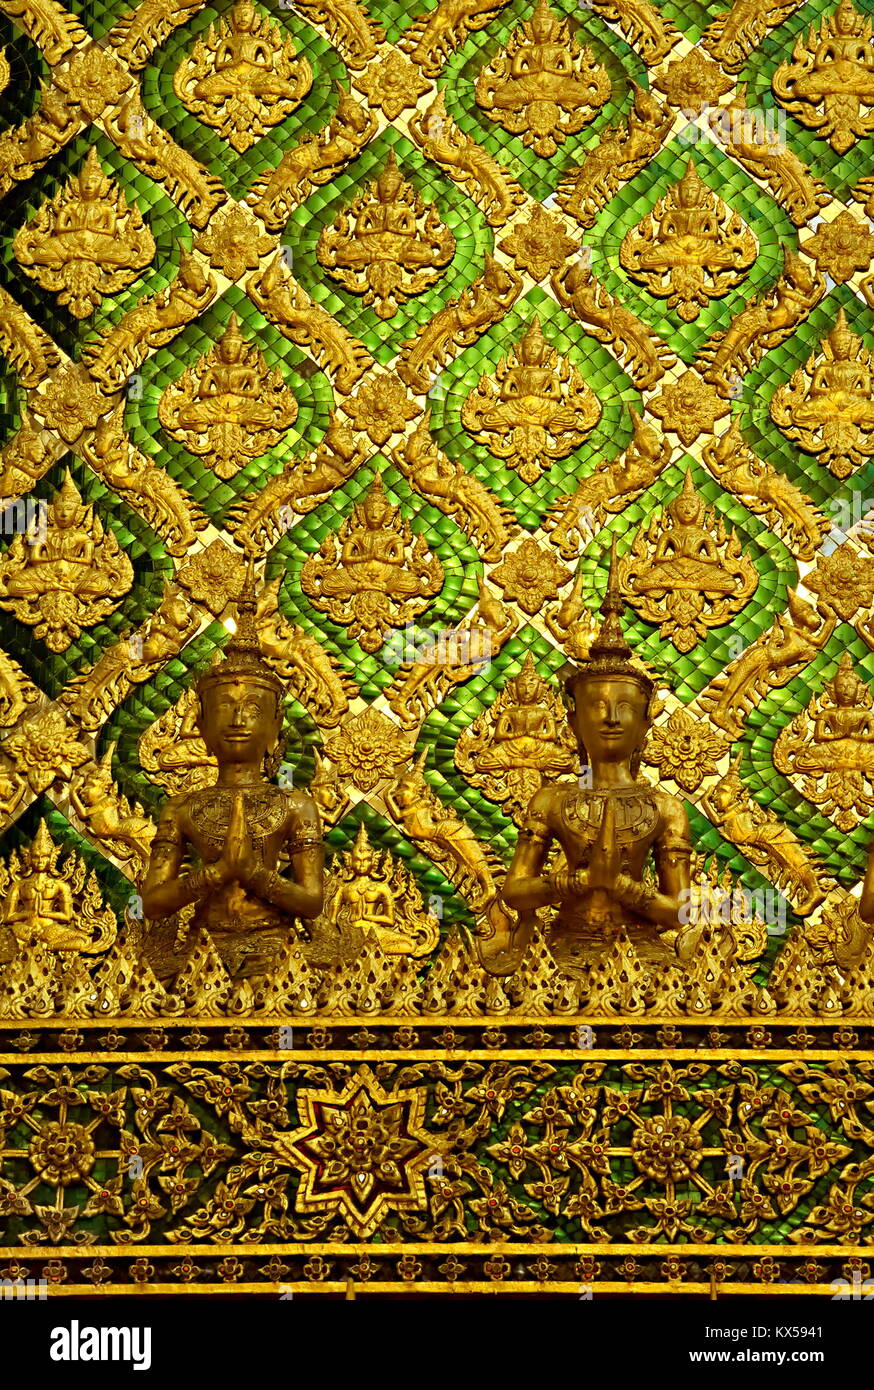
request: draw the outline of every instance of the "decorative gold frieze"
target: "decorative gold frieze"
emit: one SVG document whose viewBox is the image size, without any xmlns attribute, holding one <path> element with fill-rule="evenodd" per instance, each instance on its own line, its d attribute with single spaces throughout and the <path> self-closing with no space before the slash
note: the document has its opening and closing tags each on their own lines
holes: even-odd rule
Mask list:
<svg viewBox="0 0 874 1390">
<path fill-rule="evenodd" d="M 683 489 L 670 504 L 636 532 L 630 550 L 619 562 L 619 581 L 632 607 L 646 621 L 659 625 L 661 634 L 683 653 L 692 650 L 708 629 L 725 624 L 743 608 L 758 586 L 758 573 L 752 561 L 742 553 L 740 541 L 733 530 L 727 532 L 721 516 L 717 517 L 694 487 L 691 472 L 687 471 Z"/>
<path fill-rule="evenodd" d="M 715 824 L 776 887 L 783 891 L 801 916 L 809 915 L 826 897 L 825 877 L 815 858 L 804 849 L 790 829 L 779 820 L 775 813 L 760 806 L 744 787 L 739 774 L 741 752 L 727 774 L 702 797 L 702 808 Z"/>
<path fill-rule="evenodd" d="M 621 265 L 636 282 L 643 284 L 652 295 L 666 300 L 668 308 L 675 308 L 684 322 L 693 322 L 712 299 L 721 298 L 741 282 L 758 255 L 758 240 L 743 220 L 701 181 L 691 157 L 683 177 L 658 199 L 654 207 L 622 240 L 619 256 Z"/>
<path fill-rule="evenodd" d="M 785 209 L 794 226 L 802 226 L 814 217 L 829 203 L 831 195 L 821 179 L 814 176 L 796 152 L 781 139 L 780 133 L 770 121 L 758 118 L 755 109 L 746 107 L 746 84 L 740 84 L 735 96 L 725 110 L 725 116 L 710 126 L 714 135 L 748 172 L 765 183 L 772 194 Z"/>
<path fill-rule="evenodd" d="M 772 88 L 777 100 L 805 126 L 828 140 L 834 150 L 842 155 L 874 130 L 874 46 L 870 17 L 857 11 L 851 0 L 840 0 L 833 13 L 796 38 L 791 59 L 780 64 L 773 75 Z"/>
<path fill-rule="evenodd" d="M 435 1138 L 425 1130 L 426 1089 L 407 1086 L 396 1092 L 385 1092 L 369 1067 L 363 1067 L 339 1090 L 302 1090 L 299 1094 L 300 1128 L 277 1136 L 276 1153 L 280 1161 L 303 1174 L 297 1190 L 296 1209 L 305 1214 L 340 1214 L 357 1239 L 369 1238 L 390 1212 L 424 1212 L 428 1206 L 425 1174 L 435 1159 Z"/>
<path fill-rule="evenodd" d="M 495 877 L 502 871 L 497 857 L 477 839 L 470 827 L 440 801 L 425 779 L 424 770 L 427 753 L 425 749 L 412 767 L 401 768 L 383 796 L 389 813 L 407 836 L 420 845 L 427 858 L 441 867 L 472 907 L 479 908 L 495 899 Z"/>
<path fill-rule="evenodd" d="M 699 359 L 706 364 L 701 369 L 703 377 L 714 384 L 722 395 L 729 397 L 741 384 L 740 374 L 758 363 L 766 352 L 784 342 L 822 299 L 826 291 L 826 280 L 784 244 L 782 273 L 775 284 L 750 300 L 734 317 L 728 329 L 713 335 L 699 353 Z"/>
<path fill-rule="evenodd" d="M 832 817 L 840 830 L 850 832 L 874 810 L 874 698 L 868 686 L 855 672 L 851 655 L 844 652 L 835 675 L 825 684 L 820 694 L 812 696 L 806 708 L 781 730 L 773 749 L 774 765 L 789 777 L 794 786 L 825 815 Z"/>
<path fill-rule="evenodd" d="M 106 296 L 116 294 L 134 282 L 155 256 L 155 241 L 138 208 L 128 203 L 119 185 L 103 173 L 95 150 L 92 146 L 79 173 L 71 177 L 51 200 L 40 205 L 35 216 L 13 237 L 13 254 L 23 270 L 44 288 L 56 294 L 59 302 L 81 319 L 90 316 Z"/>
<path fill-rule="evenodd" d="M 785 436 L 819 459 L 837 478 L 844 478 L 874 453 L 874 365 L 871 352 L 863 346 L 862 339 L 849 329 L 845 313 L 841 307 L 833 329 L 821 342 L 820 353 L 812 353 L 804 366 L 796 369 L 790 380 L 777 388 L 769 404 L 770 417 Z"/>
<path fill-rule="evenodd" d="M 486 560 L 499 560 L 515 527 L 512 515 L 480 480 L 467 471 L 461 462 L 449 459 L 437 446 L 430 433 L 430 411 L 428 411 L 405 442 L 394 451 L 394 460 L 419 493 L 454 519 L 475 543 L 482 558 Z"/>
<path fill-rule="evenodd" d="M 103 905 L 100 888 L 93 874 L 78 855 L 69 853 L 59 865 L 59 850 L 52 840 L 44 820 L 40 820 L 31 845 L 13 852 L 0 866 L 0 961 L 10 961 L 18 947 L 30 948 L 40 946 L 61 952 L 101 953 L 113 944 L 117 930 L 114 912 Z"/>
<path fill-rule="evenodd" d="M 298 57 L 292 37 L 284 36 L 278 26 L 245 0 L 238 0 L 226 17 L 211 25 L 207 34 L 197 39 L 190 53 L 180 63 L 173 76 L 173 89 L 185 107 L 226 139 L 240 154 L 295 111 L 312 86 L 312 70 L 305 58 Z"/>
<path fill-rule="evenodd" d="M 34 629 L 34 635 L 44 641 L 51 651 L 64 652 L 81 632 L 112 613 L 133 585 L 134 570 L 111 530 L 105 529 L 92 506 L 84 504 L 68 470 L 63 484 L 44 511 L 44 527 L 25 536 L 16 533 L 0 559 L 0 606 Z"/>
<path fill-rule="evenodd" d="M 461 733 L 455 748 L 455 764 L 469 783 L 516 817 L 524 813 L 531 799 L 547 779 L 572 773 L 577 765 L 576 749 L 566 722 L 564 709 L 557 691 L 539 676 L 529 652 L 518 675 L 509 679 L 493 704 Z"/>
<path fill-rule="evenodd" d="M 425 201 L 411 183 L 401 178 L 393 150 L 381 174 L 358 194 L 320 234 L 316 254 L 321 265 L 348 291 L 360 295 L 382 320 L 392 318 L 407 300 L 431 287 L 437 281 L 454 254 L 455 240 L 449 228 L 441 221 L 436 205 Z"/>
<path fill-rule="evenodd" d="M 558 183 L 557 200 L 564 211 L 578 220 L 584 228 L 591 227 L 600 211 L 622 184 L 640 171 L 659 149 L 673 123 L 674 116 L 651 92 L 632 81 L 633 103 L 625 121 L 606 126 L 602 131 L 599 143 L 587 153 L 583 164 L 564 173 Z"/>
<path fill-rule="evenodd" d="M 470 136 L 465 134 L 451 118 L 446 110 L 444 94 L 441 90 L 427 109 L 416 113 L 409 118 L 410 133 L 420 146 L 426 157 L 433 160 L 456 182 L 461 185 L 482 210 L 491 227 L 503 226 L 525 200 L 525 192 L 521 186 L 494 157 L 485 150 Z"/>
<path fill-rule="evenodd" d="M 192 453 L 203 458 L 221 479 L 231 478 L 248 462 L 264 454 L 281 440 L 298 415 L 298 405 L 278 366 L 270 370 L 259 348 L 247 343 L 240 332 L 236 315 L 232 313 L 227 328 L 217 343 L 164 390 L 158 404 L 158 416 L 167 433 Z"/>
<path fill-rule="evenodd" d="M 580 258 L 568 262 L 551 277 L 550 283 L 560 303 L 578 318 L 597 341 L 610 347 L 625 366 L 635 385 L 642 390 L 650 390 L 676 361 L 676 356 L 662 339 L 626 308 L 596 280 L 586 259 Z"/>
<path fill-rule="evenodd" d="M 671 456 L 670 446 L 657 430 L 643 420 L 634 407 L 629 407 L 632 423 L 632 439 L 624 454 L 607 467 L 600 463 L 591 474 L 579 483 L 573 494 L 559 497 L 544 520 L 544 528 L 550 532 L 551 540 L 565 560 L 572 560 L 578 557 L 598 524 L 603 522 L 606 515 L 617 513 L 645 492 L 667 465 Z"/>
<path fill-rule="evenodd" d="M 481 69 L 475 87 L 477 105 L 507 132 L 518 135 L 537 154 L 548 158 L 570 136 L 584 128 L 611 97 L 611 84 L 605 68 L 597 62 L 589 46 L 579 44 L 567 19 L 560 19 L 545 0 L 539 0 L 530 20 L 511 32 L 506 48 Z"/>
<path fill-rule="evenodd" d="M 583 443 L 601 418 L 602 405 L 577 368 L 545 341 L 536 315 L 524 335 L 499 362 L 493 375 L 483 374 L 462 405 L 461 423 L 476 442 L 485 446 L 494 457 L 507 460 L 525 482 L 532 483 L 557 460 L 565 458 Z"/>
<path fill-rule="evenodd" d="M 413 337 L 402 344 L 397 366 L 398 375 L 413 390 L 420 393 L 428 392 L 440 367 L 446 365 L 455 350 L 470 345 L 502 318 L 518 297 L 522 287 L 521 278 L 505 268 L 487 252 L 484 257 L 484 273 L 465 288 L 460 296 L 450 299 Z"/>
<path fill-rule="evenodd" d="M 444 573 L 439 558 L 431 552 L 423 533 L 414 533 L 398 508 L 388 501 L 378 475 L 368 494 L 336 532 L 330 532 L 323 540 L 318 554 L 307 557 L 301 572 L 301 587 L 314 606 L 334 621 L 344 625 L 367 653 L 379 651 L 390 629 L 410 621 L 425 609 L 443 585 Z"/>
<path fill-rule="evenodd" d="M 137 876 L 147 865 L 155 827 L 137 802 L 132 806 L 115 784 L 112 773 L 114 745 L 110 744 L 101 760 L 81 768 L 70 787 L 71 805 L 91 835 L 122 863 L 129 863 Z"/>
</svg>

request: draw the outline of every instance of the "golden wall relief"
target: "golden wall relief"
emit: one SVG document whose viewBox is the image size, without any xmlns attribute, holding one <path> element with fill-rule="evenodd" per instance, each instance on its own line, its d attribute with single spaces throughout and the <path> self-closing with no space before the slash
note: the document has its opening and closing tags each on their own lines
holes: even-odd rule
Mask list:
<svg viewBox="0 0 874 1390">
<path fill-rule="evenodd" d="M 71 1289 L 262 1292 L 384 1284 L 391 1290 L 573 1289 L 773 1293 L 786 1271 L 821 1295 L 870 1241 L 873 1137 L 865 1118 L 874 1054 L 874 712 L 871 354 L 874 349 L 874 44 L 869 0 L 707 3 L 694 14 L 640 0 L 441 0 L 418 11 L 373 0 L 107 1 L 99 21 L 79 3 L 0 2 L 0 193 L 10 245 L 0 264 L 0 1107 L 0 1270 L 51 1245 Z M 27 1134 L 5 1122 L 11 1106 L 27 1109 Z M 187 1137 L 171 1155 L 168 1116 Z"/>
</svg>

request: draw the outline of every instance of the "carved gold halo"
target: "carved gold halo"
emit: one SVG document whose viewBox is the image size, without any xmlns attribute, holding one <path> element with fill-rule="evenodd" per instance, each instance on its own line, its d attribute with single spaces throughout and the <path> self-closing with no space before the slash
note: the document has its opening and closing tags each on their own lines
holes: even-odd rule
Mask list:
<svg viewBox="0 0 874 1390">
<path fill-rule="evenodd" d="M 441 221 L 435 204 L 425 201 L 411 183 L 402 179 L 392 150 L 383 171 L 356 196 L 320 234 L 316 257 L 329 274 L 350 292 L 361 295 L 366 306 L 372 305 L 379 319 L 390 319 L 409 298 L 429 289 L 439 278 L 455 252 L 455 240 L 449 228 Z"/>
<path fill-rule="evenodd" d="M 559 19 L 545 0 L 540 0 L 530 20 L 511 33 L 506 48 L 481 70 L 475 88 L 477 105 L 508 133 L 520 135 L 525 145 L 544 157 L 550 157 L 565 140 L 588 125 L 611 96 L 611 83 L 605 67 L 597 63 L 590 47 L 578 44 L 567 20 Z"/>
<path fill-rule="evenodd" d="M 524 336 L 500 360 L 493 374 L 484 373 L 463 403 L 461 414 L 462 424 L 475 441 L 485 446 L 494 457 L 507 460 L 525 482 L 533 483 L 556 461 L 567 457 L 584 442 L 601 418 L 602 404 L 575 367 L 544 340 L 538 316 L 534 316 Z"/>
<path fill-rule="evenodd" d="M 158 404 L 158 417 L 168 434 L 206 462 L 222 480 L 233 477 L 243 466 L 277 444 L 298 416 L 298 405 L 279 368 L 269 369 L 261 350 L 245 341 L 239 331 L 236 315 L 231 314 L 227 328 L 217 343 L 164 390 Z"/>
<path fill-rule="evenodd" d="M 18 946 L 29 947 L 38 943 L 60 952 L 75 951 L 91 954 L 104 952 L 116 938 L 115 912 L 109 907 L 104 907 L 97 879 L 78 855 L 71 853 L 58 865 L 60 849 L 53 841 L 44 820 L 40 820 L 36 833 L 30 845 L 20 850 L 13 850 L 7 862 L 0 864 L 0 961 L 9 960 Z"/>
<path fill-rule="evenodd" d="M 659 625 L 663 637 L 670 639 L 679 652 L 690 652 L 709 628 L 723 625 L 741 610 L 757 588 L 759 575 L 752 561 L 741 553 L 740 543 L 734 531 L 726 532 L 721 516 L 717 519 L 693 486 L 691 473 L 687 471 L 682 492 L 635 534 L 630 551 L 619 562 L 619 581 L 629 603 L 644 620 Z"/>
<path fill-rule="evenodd" d="M 636 282 L 643 284 L 652 295 L 667 301 L 667 308 L 675 308 L 684 322 L 693 322 L 712 299 L 723 297 L 740 283 L 758 255 L 758 240 L 737 213 L 702 182 L 690 158 L 684 176 L 665 193 L 646 216 L 624 236 L 619 253 L 620 264 Z"/>
<path fill-rule="evenodd" d="M 220 133 L 239 154 L 245 152 L 261 137 L 295 111 L 312 86 L 313 72 L 305 58 L 298 56 L 292 38 L 283 36 L 277 26 L 245 0 L 240 0 L 225 18 L 210 26 L 207 36 L 199 38 L 173 74 L 173 89 L 186 108 Z"/>
<path fill-rule="evenodd" d="M 51 292 L 80 319 L 90 316 L 106 295 L 114 295 L 134 282 L 155 255 L 156 246 L 151 233 L 136 205 L 129 205 L 118 183 L 104 174 L 93 146 L 78 174 L 72 176 L 50 200 L 41 204 L 32 220 L 19 229 L 13 240 L 13 254 L 25 273 Z"/>
<path fill-rule="evenodd" d="M 833 819 L 839 830 L 850 832 L 874 810 L 874 696 L 868 686 L 854 671 L 852 656 L 845 652 L 834 676 L 825 684 L 821 692 L 812 696 L 806 708 L 781 730 L 773 749 L 774 764 L 806 798 Z"/>
<path fill-rule="evenodd" d="M 805 365 L 796 369 L 790 380 L 777 388 L 768 404 L 771 418 L 783 434 L 807 452 L 815 455 L 837 478 L 845 478 L 861 463 L 874 454 L 874 362 L 871 351 L 863 347 L 862 339 L 849 329 L 844 309 L 840 308 L 833 330 L 821 342 L 819 353 L 812 353 Z"/>
<path fill-rule="evenodd" d="M 19 621 L 28 624 L 53 652 L 64 652 L 85 627 L 91 627 L 114 611 L 122 597 L 130 591 L 135 576 L 132 565 L 110 529 L 105 530 L 91 505 L 84 505 L 68 470 L 63 483 L 46 510 L 44 535 L 36 529 L 27 535 L 16 534 L 0 559 L 0 607 L 12 612 Z"/>
<path fill-rule="evenodd" d="M 389 503 L 378 474 L 366 498 L 354 508 L 337 532 L 330 532 L 323 540 L 318 554 L 307 558 L 301 572 L 301 587 L 314 606 L 335 622 L 344 625 L 367 653 L 379 650 L 390 628 L 400 626 L 422 612 L 443 585 L 444 573 L 440 559 L 430 551 L 423 533 L 414 533 L 398 507 Z"/>
<path fill-rule="evenodd" d="M 522 813 L 545 779 L 572 773 L 578 764 L 577 754 L 560 697 L 538 673 L 529 652 L 519 674 L 509 679 L 493 704 L 462 732 L 455 746 L 455 764 L 469 783 L 516 816 Z"/>
<path fill-rule="evenodd" d="M 791 61 L 782 62 L 773 74 L 772 89 L 779 103 L 804 125 L 829 141 L 836 153 L 842 155 L 874 130 L 874 49 L 871 17 L 858 13 L 851 0 L 841 0 L 834 12 L 821 20 L 818 30 L 812 25 L 805 37 L 802 33 L 796 38 Z"/>
</svg>

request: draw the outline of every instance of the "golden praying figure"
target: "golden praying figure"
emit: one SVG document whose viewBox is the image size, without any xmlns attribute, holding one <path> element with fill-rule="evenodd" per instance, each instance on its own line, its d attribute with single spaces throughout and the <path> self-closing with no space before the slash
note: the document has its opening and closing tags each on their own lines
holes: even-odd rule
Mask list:
<svg viewBox="0 0 874 1390">
<path fill-rule="evenodd" d="M 622 600 L 619 595 L 614 541 L 607 592 L 600 609 L 605 619 L 584 663 L 565 668 L 570 723 L 587 775 L 544 786 L 531 798 L 501 895 L 504 905 L 520 914 L 515 925 L 497 904 L 487 916 L 493 932 L 478 941 L 482 963 L 495 974 L 509 974 L 517 966 L 533 929 L 537 908 L 555 908 L 549 934 L 551 951 L 565 970 L 572 971 L 597 959 L 611 939 L 624 927 L 642 961 L 656 964 L 687 957 L 700 932 L 683 924 L 681 912 L 689 897 L 690 831 L 684 803 L 637 777 L 641 749 L 650 724 L 654 684 L 631 660 L 632 653 L 621 631 Z M 566 861 L 552 872 L 544 872 L 552 846 L 559 845 Z M 657 876 L 651 883 L 644 874 L 652 850 Z"/>
<path fill-rule="evenodd" d="M 282 951 L 295 918 L 314 919 L 322 911 L 324 895 L 322 830 L 316 803 L 308 794 L 271 785 L 264 767 L 275 773 L 275 753 L 281 726 L 283 685 L 261 655 L 255 624 L 255 597 L 251 566 L 238 607 L 237 629 L 220 660 L 198 680 L 198 726 L 208 750 L 218 761 L 216 784 L 169 798 L 161 814 L 143 887 L 144 916 L 164 921 L 146 937 L 146 950 L 157 975 L 166 977 L 180 967 L 167 931 L 176 925 L 165 920 L 194 903 L 193 928 L 205 926 L 229 972 L 238 975 L 262 974 Z M 286 877 L 279 871 L 281 859 L 288 860 L 292 876 Z M 198 863 L 183 872 L 186 858 L 193 853 Z"/>
</svg>

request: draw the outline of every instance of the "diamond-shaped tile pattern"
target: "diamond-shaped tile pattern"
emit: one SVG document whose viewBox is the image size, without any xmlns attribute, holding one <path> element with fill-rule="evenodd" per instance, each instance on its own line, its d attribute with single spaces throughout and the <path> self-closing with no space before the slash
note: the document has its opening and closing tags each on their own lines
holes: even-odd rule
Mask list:
<svg viewBox="0 0 874 1390">
<path fill-rule="evenodd" d="M 67 53 L 51 53 L 29 22 L 0 15 L 0 38 L 10 78 L 0 92 L 0 353 L 0 468 L 8 495 L 53 496 L 66 469 L 132 560 L 135 584 L 109 618 L 89 629 L 63 654 L 52 653 L 8 612 L 0 615 L 0 644 L 50 702 L 128 633 L 145 632 L 179 566 L 152 525 L 148 499 L 125 479 L 129 446 L 150 461 L 157 490 L 164 475 L 208 523 L 191 542 L 191 555 L 220 538 L 233 547 L 241 507 L 265 505 L 267 520 L 252 545 L 265 580 L 280 579 L 279 606 L 354 683 L 351 712 L 373 705 L 393 721 L 394 645 L 369 655 L 301 591 L 300 568 L 381 476 L 386 493 L 443 564 L 444 585 L 411 626 L 411 642 L 467 620 L 480 599 L 498 596 L 494 567 L 528 535 L 548 548 L 547 516 L 557 502 L 616 464 L 632 445 L 632 408 L 671 448 L 670 461 L 644 489 L 606 497 L 569 562 L 560 602 L 579 573 L 583 603 L 594 613 L 605 587 L 605 544 L 615 534 L 620 555 L 681 488 L 685 471 L 757 567 L 757 590 L 739 613 L 684 654 L 632 612 L 624 626 L 635 651 L 661 679 L 671 700 L 706 721 L 699 699 L 746 649 L 785 618 L 791 589 L 810 605 L 820 601 L 804 581 L 843 538 L 833 533 L 810 562 L 779 540 L 772 493 L 722 487 L 704 465 L 712 430 L 680 446 L 676 422 L 648 408 L 696 360 L 705 341 L 732 328 L 745 308 L 758 315 L 752 367 L 739 371 L 729 408 L 754 454 L 824 511 L 859 518 L 874 495 L 874 461 L 867 459 L 843 481 L 778 431 L 768 411 L 773 393 L 815 354 L 841 308 L 864 350 L 874 349 L 874 318 L 860 271 L 808 312 L 780 288 L 785 246 L 813 267 L 801 236 L 775 198 L 767 162 L 745 168 L 701 131 L 692 144 L 686 102 L 674 101 L 675 124 L 660 150 L 637 167 L 633 84 L 645 90 L 696 45 L 714 53 L 713 23 L 728 6 L 665 0 L 658 10 L 682 35 L 661 65 L 653 63 L 628 5 L 618 9 L 554 0 L 551 7 L 608 73 L 611 95 L 590 122 L 544 157 L 476 105 L 476 77 L 534 11 L 534 0 L 519 0 L 468 16 L 463 6 L 371 0 L 367 12 L 384 30 L 372 63 L 403 57 L 396 73 L 420 72 L 397 116 L 372 106 L 373 133 L 358 143 L 337 118 L 341 87 L 366 109 L 366 68 L 316 8 L 256 5 L 258 15 L 281 28 L 313 69 L 313 85 L 294 112 L 242 154 L 181 104 L 172 76 L 191 47 L 232 10 L 229 0 L 167 17 L 125 0 L 70 0 L 67 9 L 100 45 L 128 13 L 147 18 L 128 96 L 141 101 L 170 143 L 125 147 L 116 99 L 82 90 L 82 110 L 64 89 Z M 155 236 L 156 255 L 124 291 L 104 298 L 90 319 L 79 320 L 15 262 L 13 235 L 78 172 L 91 149 Z M 298 417 L 279 442 L 225 481 L 161 427 L 157 407 L 163 392 L 217 343 L 232 316 L 298 402 Z M 700 177 L 754 232 L 759 252 L 743 280 L 688 323 L 629 277 L 618 261 L 622 239 L 681 176 L 691 156 Z M 464 401 L 483 375 L 493 376 L 536 315 L 547 343 L 578 370 L 602 409 L 585 441 L 531 483 L 467 432 L 460 419 Z M 321 236 L 394 154 L 399 169 L 454 236 L 454 254 L 435 280 L 384 319 L 329 275 L 316 254 Z M 874 658 L 860 635 L 865 607 L 785 683 L 758 692 L 734 746 L 743 783 L 754 800 L 775 814 L 844 889 L 859 881 L 872 824 L 844 835 L 773 768 L 773 740 L 849 649 L 868 678 Z M 550 680 L 568 657 L 556 638 L 555 607 L 531 615 L 505 599 L 516 629 L 488 667 L 437 691 L 405 736 L 422 752 L 429 787 L 506 863 L 516 829 L 454 766 L 454 742 L 529 655 Z M 775 26 L 769 10 L 738 41 L 747 58 L 724 70 L 830 196 L 813 231 L 834 221 L 844 206 L 868 221 L 850 191 L 873 174 L 874 137 L 861 138 L 843 155 L 774 101 L 773 73 L 833 5 L 811 0 Z M 113 774 L 120 792 L 156 818 L 163 798 L 141 769 L 136 746 L 144 730 L 197 679 L 228 630 L 201 603 L 198 628 L 143 681 L 110 689 L 99 727 L 80 731 L 89 755 L 114 745 Z M 245 203 L 252 185 L 288 157 L 303 178 L 279 235 L 261 225 L 255 258 L 262 272 L 280 250 L 293 279 L 265 317 L 246 293 L 247 276 L 232 284 L 207 261 L 210 197 Z M 601 315 L 576 318 L 559 305 L 546 275 L 536 284 L 501 245 L 543 203 L 565 237 L 590 251 Z M 444 899 L 443 926 L 472 917 L 450 882 L 401 833 L 379 791 L 355 795 L 328 844 L 340 852 L 363 819 L 373 839 L 409 862 L 424 892 Z M 121 911 L 130 883 L 98 839 L 65 819 L 68 789 L 62 777 L 43 802 L 25 798 L 9 820 L 0 854 L 29 841 L 42 813 L 56 837 L 95 865 L 108 902 Z M 561 178 L 597 148 L 610 127 L 631 163 L 610 165 L 617 184 L 598 191 L 600 210 L 588 230 L 560 212 L 553 195 Z M 123 321 L 134 324 L 138 388 L 105 395 L 63 374 Z M 297 782 L 309 779 L 329 732 L 301 703 L 287 701 L 284 752 Z M 702 799 L 717 777 L 710 773 L 689 800 L 695 844 L 755 887 L 766 881 L 703 812 Z M 674 354 L 637 386 L 628 354 L 629 313 Z M 442 96 L 451 124 L 437 163 L 417 146 L 408 123 Z M 397 390 L 367 435 L 344 406 L 350 395 L 387 378 Z M 395 370 L 402 344 L 414 337 L 427 346 L 428 395 L 408 391 Z M 123 406 L 122 450 L 92 467 L 101 417 Z M 421 426 L 426 408 L 437 454 L 398 468 L 398 450 Z M 195 310 L 172 291 L 186 258 L 193 281 L 214 279 L 214 294 Z M 855 396 L 843 408 L 863 418 L 873 385 L 861 357 Z M 294 511 L 314 468 L 327 480 L 316 507 Z M 501 205 L 490 182 L 502 173 L 522 189 L 521 202 Z M 71 247 L 92 245 L 80 207 L 64 231 Z M 392 242 L 388 237 L 377 273 L 392 278 Z M 492 542 L 482 540 L 481 508 L 491 507 Z M 291 509 L 278 517 L 280 480 Z M 245 389 L 232 409 L 246 423 Z"/>
</svg>

